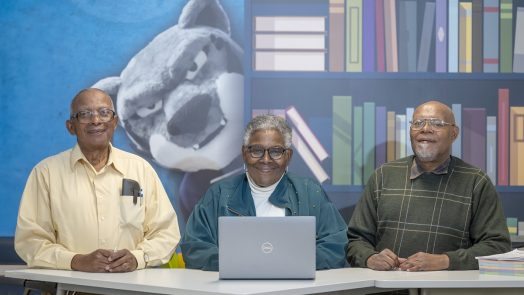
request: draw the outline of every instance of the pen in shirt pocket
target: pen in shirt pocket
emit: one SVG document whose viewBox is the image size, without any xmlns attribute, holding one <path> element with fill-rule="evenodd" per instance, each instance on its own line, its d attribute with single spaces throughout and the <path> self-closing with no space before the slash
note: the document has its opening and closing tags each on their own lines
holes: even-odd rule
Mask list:
<svg viewBox="0 0 524 295">
<path fill-rule="evenodd" d="M 140 206 L 142 206 L 143 202 L 143 191 L 138 182 L 134 180 L 124 178 L 122 181 L 122 196 L 132 196 L 133 198 L 133 204 L 137 205 L 137 200 L 139 197 L 140 201 Z"/>
</svg>

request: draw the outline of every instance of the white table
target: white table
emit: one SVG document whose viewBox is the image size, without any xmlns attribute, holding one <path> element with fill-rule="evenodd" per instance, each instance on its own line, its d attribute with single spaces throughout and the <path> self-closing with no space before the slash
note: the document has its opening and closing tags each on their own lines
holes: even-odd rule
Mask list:
<svg viewBox="0 0 524 295">
<path fill-rule="evenodd" d="M 488 294 L 524 294 L 524 277 L 481 275 L 476 271 L 461 271 L 415 272 L 411 273 L 398 271 L 388 272 L 380 272 L 367 269 L 351 268 L 317 271 L 315 280 L 218 280 L 218 272 L 206 272 L 197 270 L 177 269 L 148 269 L 127 273 L 112 274 L 104 273 L 87 273 L 72 271 L 33 269 L 7 271 L 5 275 L 14 278 L 53 282 L 58 284 L 58 294 L 63 294 L 63 290 L 68 290 L 118 295 L 129 294 L 234 294 L 304 294 L 327 293 L 333 292 L 339 294 L 365 294 L 371 292 L 378 292 L 396 289 L 420 289 L 422 294 L 449 294 L 458 290 L 462 294 L 479 294 L 476 292 L 488 290 Z"/>
</svg>

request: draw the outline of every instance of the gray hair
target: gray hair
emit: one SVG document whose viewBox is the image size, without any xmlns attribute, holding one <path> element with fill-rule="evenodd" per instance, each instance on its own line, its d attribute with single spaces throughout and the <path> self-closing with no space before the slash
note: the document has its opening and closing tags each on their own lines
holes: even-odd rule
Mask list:
<svg viewBox="0 0 524 295">
<path fill-rule="evenodd" d="M 73 115 L 74 111 L 74 105 L 77 100 L 81 96 L 85 93 L 92 92 L 100 92 L 102 93 L 109 98 L 110 103 L 111 107 L 111 110 L 115 111 L 114 105 L 113 101 L 109 95 L 109 94 L 102 90 L 97 88 L 86 88 L 81 90 L 73 97 L 73 98 L 70 103 L 70 115 Z"/>
<path fill-rule="evenodd" d="M 243 139 L 243 145 L 247 146 L 251 137 L 256 131 L 265 130 L 275 130 L 279 132 L 283 136 L 284 140 L 285 148 L 290 148 L 292 141 L 292 131 L 285 119 L 279 116 L 272 115 L 266 114 L 268 115 L 261 115 L 257 116 L 250 121 L 246 127 Z"/>
</svg>

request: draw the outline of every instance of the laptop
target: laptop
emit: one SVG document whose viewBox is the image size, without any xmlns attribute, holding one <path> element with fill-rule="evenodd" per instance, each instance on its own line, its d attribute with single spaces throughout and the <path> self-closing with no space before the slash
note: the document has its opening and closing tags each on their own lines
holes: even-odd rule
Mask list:
<svg viewBox="0 0 524 295">
<path fill-rule="evenodd" d="M 314 216 L 289 216 L 285 217 L 219 217 L 218 223 L 219 247 L 219 279 L 314 279 L 316 268 L 316 220 Z"/>
</svg>

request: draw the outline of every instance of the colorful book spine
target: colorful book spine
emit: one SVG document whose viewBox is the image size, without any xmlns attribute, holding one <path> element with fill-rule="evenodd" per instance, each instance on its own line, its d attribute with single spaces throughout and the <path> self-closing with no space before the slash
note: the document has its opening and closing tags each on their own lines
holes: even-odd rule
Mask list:
<svg viewBox="0 0 524 295">
<path fill-rule="evenodd" d="M 497 120 L 496 116 L 487 116 L 486 141 L 486 172 L 489 177 L 493 183 L 496 183 L 497 153 Z"/>
<path fill-rule="evenodd" d="M 483 72 L 483 9 L 483 0 L 472 0 L 472 72 Z"/>
<path fill-rule="evenodd" d="M 417 72 L 428 72 L 428 67 L 431 48 L 433 32 L 433 30 L 435 23 L 435 3 L 431 2 L 426 2 L 425 5 L 423 21 L 422 31 L 419 49 L 417 68 Z"/>
<path fill-rule="evenodd" d="M 376 0 L 375 5 L 376 3 L 375 9 L 376 8 L 375 12 L 376 28 L 376 60 L 377 72 L 385 72 L 386 68 L 385 57 L 385 37 L 384 14 L 384 0 Z"/>
<path fill-rule="evenodd" d="M 396 134 L 395 136 L 396 128 L 396 115 L 394 111 L 388 111 L 387 114 L 387 162 L 389 162 L 395 160 L 396 156 Z"/>
<path fill-rule="evenodd" d="M 448 65 L 448 72 L 453 73 L 458 72 L 458 67 L 459 63 L 458 59 L 459 55 L 459 11 L 458 0 L 449 0 L 448 3 Z"/>
<path fill-rule="evenodd" d="M 344 71 L 344 66 L 345 62 L 344 55 L 344 47 L 345 7 L 344 0 L 329 0 L 329 46 L 328 50 L 329 58 L 329 71 L 334 72 L 340 72 Z"/>
<path fill-rule="evenodd" d="M 292 137 L 292 140 L 294 148 L 309 168 L 318 182 L 322 183 L 330 178 L 313 154 L 295 128 L 292 128 L 292 133 L 296 135 Z"/>
<path fill-rule="evenodd" d="M 396 5 L 395 0 L 384 0 L 384 16 L 385 38 L 386 65 L 387 72 L 398 72 L 398 49 L 397 42 Z"/>
<path fill-rule="evenodd" d="M 406 115 L 402 114 L 398 114 L 397 116 L 396 114 L 395 135 L 396 146 L 395 150 L 396 154 L 395 156 L 397 160 L 406 156 L 406 147 L 405 145 L 407 133 L 406 126 Z"/>
<path fill-rule="evenodd" d="M 507 221 L 507 225 L 508 231 L 510 235 L 517 235 L 518 233 L 518 219 L 514 217 L 507 217 L 506 219 Z"/>
<path fill-rule="evenodd" d="M 436 0 L 435 5 L 436 13 L 435 46 L 435 58 L 436 56 L 435 65 L 435 71 L 440 73 L 447 72 L 447 55 L 448 45 L 447 38 L 448 40 L 447 19 L 447 0 Z"/>
<path fill-rule="evenodd" d="M 512 66 L 513 62 L 513 51 L 513 0 L 501 0 L 500 5 L 500 73 L 509 73 L 513 72 Z"/>
<path fill-rule="evenodd" d="M 463 153 L 462 159 L 466 162 L 481 169 L 481 170 L 486 171 L 486 108 L 463 108 L 462 123 L 463 150 L 468 152 Z"/>
<path fill-rule="evenodd" d="M 498 180 L 497 182 L 499 186 L 507 186 L 509 183 L 509 89 L 499 89 L 498 94 L 498 125 L 497 129 L 498 141 L 498 167 L 497 172 Z"/>
<path fill-rule="evenodd" d="M 332 185 L 351 185 L 352 171 L 352 153 L 351 149 L 352 143 L 352 118 L 351 114 L 352 108 L 352 96 L 333 96 L 333 131 L 332 138 L 333 142 L 332 163 Z"/>
<path fill-rule="evenodd" d="M 362 72 L 362 4 L 362 0 L 346 0 L 346 71 L 351 72 Z"/>
<path fill-rule="evenodd" d="M 363 181 L 366 182 L 373 173 L 375 169 L 375 106 L 375 102 L 363 102 L 363 125 L 366 131 L 367 132 L 363 132 Z"/>
<path fill-rule="evenodd" d="M 499 71 L 499 0 L 485 0 L 484 3 L 483 38 L 483 68 L 484 72 L 491 73 L 495 73 Z"/>
<path fill-rule="evenodd" d="M 399 3 L 398 36 L 399 40 L 398 44 L 399 50 L 398 60 L 400 72 L 416 72 L 417 42 L 417 2 L 410 0 L 401 0 Z"/>
<path fill-rule="evenodd" d="M 510 185 L 515 186 L 524 186 L 524 107 L 520 106 L 518 107 L 510 107 L 510 138 L 509 143 L 510 155 L 509 159 L 510 167 Z"/>
<path fill-rule="evenodd" d="M 405 131 L 406 129 L 405 143 L 404 145 L 406 150 L 404 155 L 408 156 L 413 154 L 413 151 L 411 147 L 411 141 L 409 133 L 411 124 L 410 123 L 413 117 L 414 109 L 415 108 L 409 107 L 407 109 L 406 107 Z"/>
<path fill-rule="evenodd" d="M 385 106 L 376 106 L 375 111 L 376 109 L 375 118 L 375 141 L 376 145 L 375 150 L 375 167 L 379 167 L 386 162 L 386 157 L 387 149 L 386 151 L 387 141 L 387 111 Z"/>
<path fill-rule="evenodd" d="M 311 148 L 318 159 L 322 161 L 328 157 L 328 153 L 314 134 L 309 127 L 298 111 L 293 105 L 286 110 L 286 114 L 293 124 L 303 137 Z"/>
<path fill-rule="evenodd" d="M 459 71 L 463 73 L 470 73 L 472 70 L 472 2 L 460 2 L 459 5 Z"/>
<path fill-rule="evenodd" d="M 459 128 L 459 130 L 462 130 L 462 105 L 460 104 L 452 104 L 452 110 L 454 114 L 455 119 L 455 123 Z M 452 147 L 452 155 L 457 157 L 462 158 L 462 136 L 459 135 L 457 139 L 453 142 Z"/>
<path fill-rule="evenodd" d="M 354 159 L 353 172 L 353 185 L 363 185 L 363 123 L 363 106 L 355 106 L 353 109 L 353 145 L 353 155 Z"/>
<path fill-rule="evenodd" d="M 363 72 L 374 72 L 376 65 L 375 61 L 376 51 L 376 38 L 375 34 L 376 30 L 376 21 L 375 17 L 376 9 L 375 4 L 377 3 L 373 0 L 367 0 L 363 2 L 363 37 L 362 35 L 363 49 L 362 55 L 363 61 Z"/>
<path fill-rule="evenodd" d="M 514 52 L 513 63 L 513 73 L 524 73 L 524 7 L 518 7 L 516 15 L 515 38 Z"/>
</svg>

